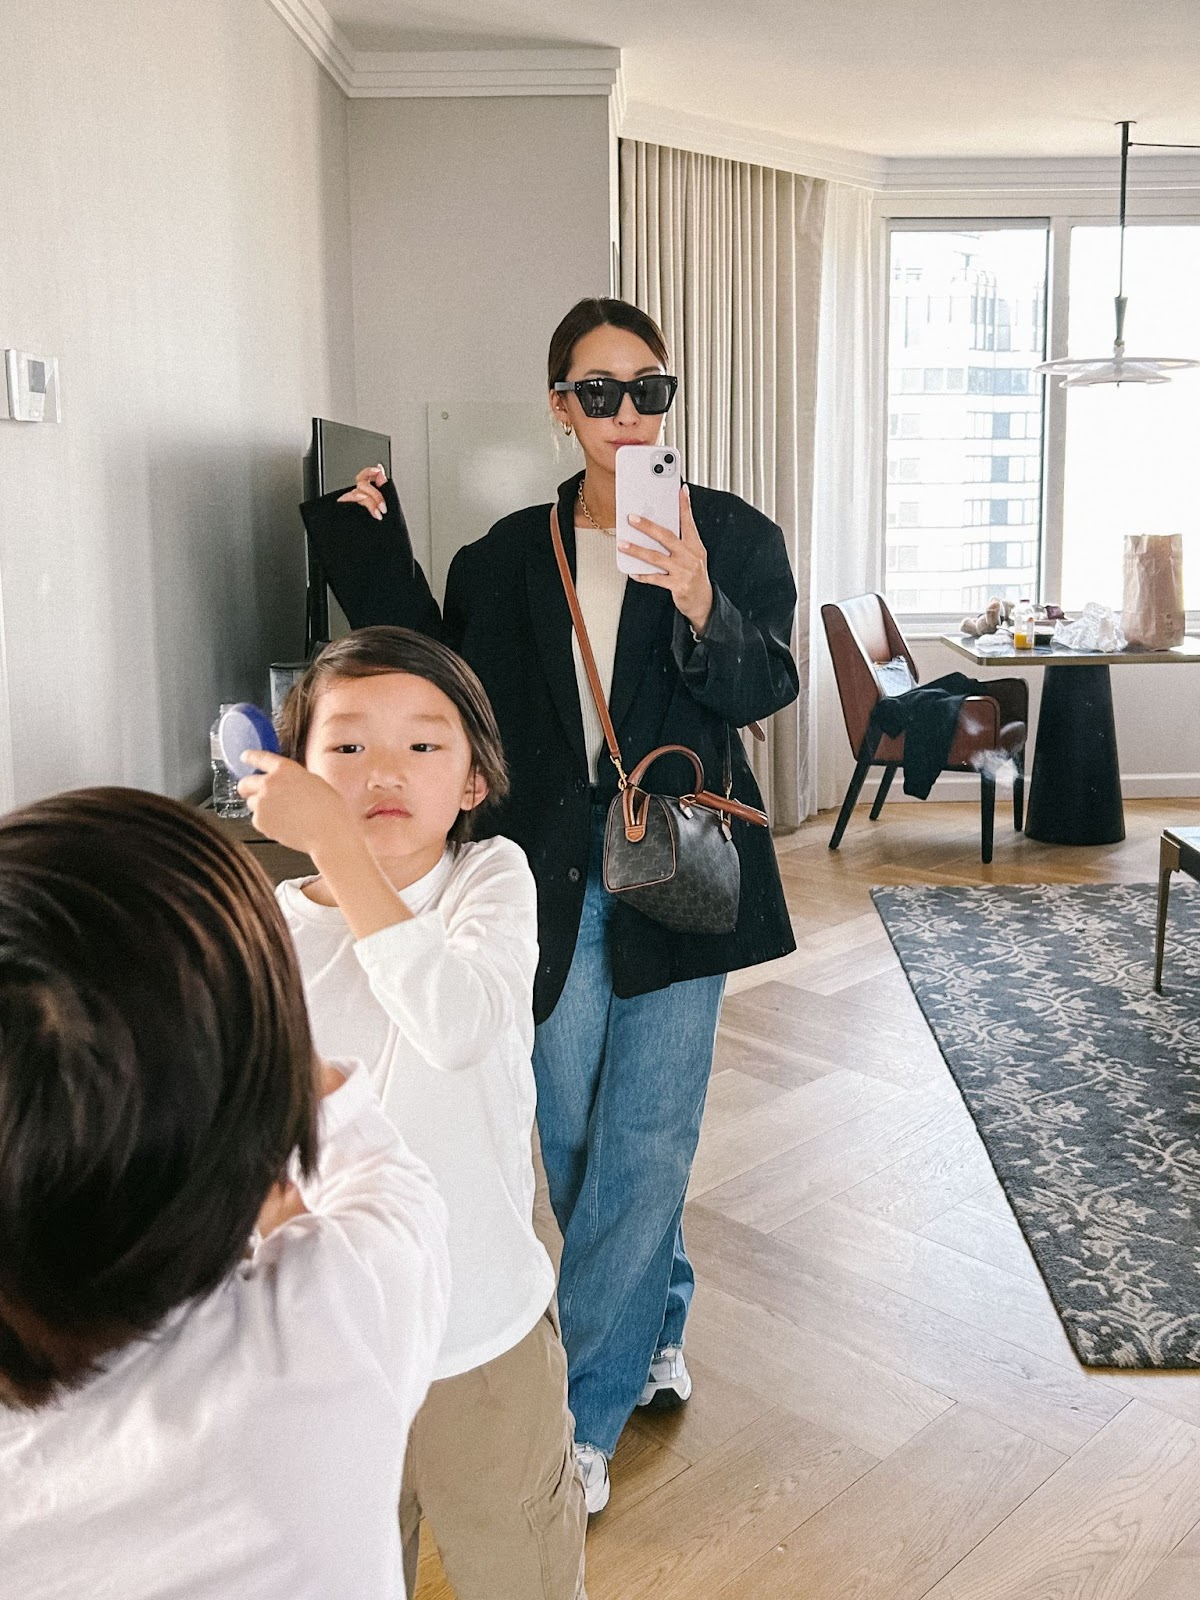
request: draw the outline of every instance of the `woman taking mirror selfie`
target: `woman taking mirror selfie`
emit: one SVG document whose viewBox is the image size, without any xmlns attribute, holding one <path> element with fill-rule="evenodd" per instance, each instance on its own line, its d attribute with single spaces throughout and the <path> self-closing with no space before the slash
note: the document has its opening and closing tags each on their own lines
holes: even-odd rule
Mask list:
<svg viewBox="0 0 1200 1600">
<path fill-rule="evenodd" d="M 551 1200 L 564 1240 L 558 1293 L 579 1459 L 590 1511 L 608 1501 L 608 1460 L 635 1406 L 681 1404 L 692 1391 L 682 1346 L 694 1279 L 680 1230 L 683 1204 L 701 1121 L 726 973 L 787 954 L 795 947 L 769 831 L 742 819 L 762 803 L 737 731 L 793 701 L 799 681 L 789 647 L 796 593 L 780 529 L 736 495 L 697 487 L 679 489 L 678 535 L 658 524 L 617 527 L 617 455 L 623 445 L 656 445 L 676 389 L 662 332 L 644 312 L 619 300 L 588 298 L 569 311 L 550 341 L 548 380 L 553 417 L 584 451 L 585 469 L 560 486 L 557 503 L 516 511 L 454 557 L 441 613 L 413 556 L 395 493 L 380 468 L 361 473 L 354 489 L 304 508 L 330 578 L 354 626 L 390 621 L 434 633 L 460 652 L 480 677 L 495 707 L 513 790 L 495 825 L 524 848 L 538 884 L 540 962 L 535 992 L 537 1116 Z M 671 928 L 605 888 L 605 820 L 620 780 L 554 553 L 553 510 L 625 772 L 662 745 L 687 748 L 657 760 L 641 787 L 677 797 L 700 788 L 688 751 L 704 766 L 703 789 L 740 803 L 718 814 L 740 862 L 740 896 L 724 933 Z M 675 452 L 661 451 L 649 471 L 679 472 Z"/>
</svg>

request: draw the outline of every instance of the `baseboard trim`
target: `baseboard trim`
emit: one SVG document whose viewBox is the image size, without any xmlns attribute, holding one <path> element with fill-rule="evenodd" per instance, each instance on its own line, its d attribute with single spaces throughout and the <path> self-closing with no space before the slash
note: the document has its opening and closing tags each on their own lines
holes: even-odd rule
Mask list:
<svg viewBox="0 0 1200 1600">
<path fill-rule="evenodd" d="M 1155 774 L 1123 773 L 1121 777 L 1122 797 L 1127 800 L 1144 799 L 1200 798 L 1200 771 Z M 947 773 L 938 779 L 929 797 L 932 801 L 979 803 L 979 780 L 968 773 Z M 877 791 L 879 779 L 872 775 L 864 786 L 860 804 L 871 804 Z M 912 801 L 902 793 L 901 774 L 897 773 L 887 804 Z M 1007 793 L 1011 785 L 1011 776 L 1002 768 L 998 778 L 998 789 Z"/>
</svg>

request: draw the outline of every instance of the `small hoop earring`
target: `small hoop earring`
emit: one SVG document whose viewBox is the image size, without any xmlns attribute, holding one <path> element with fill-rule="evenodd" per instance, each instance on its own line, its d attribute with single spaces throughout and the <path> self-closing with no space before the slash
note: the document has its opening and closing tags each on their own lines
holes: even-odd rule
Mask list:
<svg viewBox="0 0 1200 1600">
<path fill-rule="evenodd" d="M 568 438 L 573 437 L 573 428 L 571 424 L 567 423 L 562 424 L 564 436 Z"/>
</svg>

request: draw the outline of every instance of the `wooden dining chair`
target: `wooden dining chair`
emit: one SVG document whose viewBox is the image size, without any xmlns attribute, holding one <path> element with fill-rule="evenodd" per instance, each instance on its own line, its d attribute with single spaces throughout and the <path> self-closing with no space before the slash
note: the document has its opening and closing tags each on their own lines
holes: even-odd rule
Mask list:
<svg viewBox="0 0 1200 1600">
<path fill-rule="evenodd" d="M 871 766 L 884 768 L 869 819 L 877 821 L 904 753 L 904 735 L 888 736 L 871 726 L 872 710 L 885 695 L 899 693 L 920 683 L 917 667 L 884 598 L 876 592 L 822 605 L 821 612 L 848 736 L 856 763 L 828 848 L 837 850 Z M 989 680 L 987 695 L 967 697 L 962 706 L 944 770 L 978 773 L 980 780 L 982 861 L 992 860 L 993 846 L 996 754 L 1014 762 L 1013 811 L 1015 830 L 1022 830 L 1024 803 L 1024 755 L 1028 718 L 1028 686 L 1022 678 Z"/>
</svg>

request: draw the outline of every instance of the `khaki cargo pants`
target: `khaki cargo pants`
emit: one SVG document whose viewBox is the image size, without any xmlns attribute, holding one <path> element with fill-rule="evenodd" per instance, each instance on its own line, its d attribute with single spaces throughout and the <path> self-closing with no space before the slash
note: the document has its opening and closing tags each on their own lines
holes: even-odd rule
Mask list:
<svg viewBox="0 0 1200 1600">
<path fill-rule="evenodd" d="M 433 1383 L 411 1429 L 405 1464 L 399 1514 L 407 1595 L 414 1596 L 421 1515 L 428 1520 L 445 1572 L 459 1600 L 584 1600 L 584 1544 L 587 1516 L 574 1456 L 573 1425 L 567 1403 L 566 1363 L 553 1304 L 525 1338 L 500 1357 L 466 1373 Z"/>
</svg>

